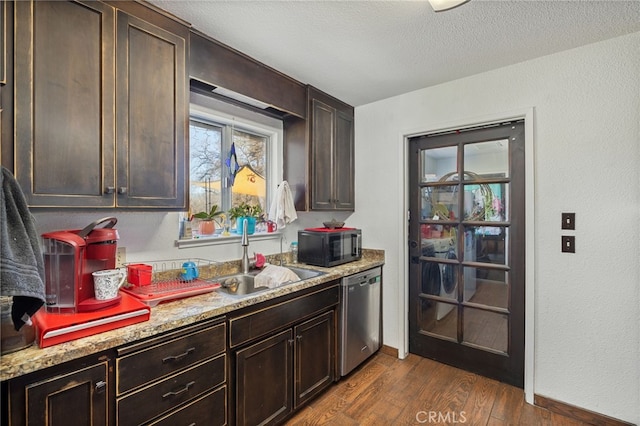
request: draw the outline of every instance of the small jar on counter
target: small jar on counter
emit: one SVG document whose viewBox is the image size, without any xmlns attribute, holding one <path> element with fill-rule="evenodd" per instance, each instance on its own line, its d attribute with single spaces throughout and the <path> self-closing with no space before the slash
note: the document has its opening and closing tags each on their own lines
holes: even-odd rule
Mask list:
<svg viewBox="0 0 640 426">
<path fill-rule="evenodd" d="M 298 263 L 298 243 L 297 241 L 293 241 L 290 246 L 291 254 L 291 262 L 294 263 Z"/>
</svg>

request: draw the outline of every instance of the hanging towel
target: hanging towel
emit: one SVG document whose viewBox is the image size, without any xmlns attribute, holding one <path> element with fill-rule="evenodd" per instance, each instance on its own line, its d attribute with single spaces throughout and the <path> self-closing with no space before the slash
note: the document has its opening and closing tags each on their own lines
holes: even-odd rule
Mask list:
<svg viewBox="0 0 640 426">
<path fill-rule="evenodd" d="M 291 191 L 287 181 L 283 181 L 279 186 L 276 191 L 275 197 L 270 207 L 269 214 L 269 218 L 276 223 L 279 229 L 285 228 L 287 224 L 292 222 L 297 219 L 297 215 Z"/>
<path fill-rule="evenodd" d="M 13 296 L 12 317 L 15 329 L 19 330 L 24 324 L 30 322 L 30 317 L 45 303 L 45 285 L 44 264 L 33 217 L 28 209 L 25 197 L 20 187 L 10 171 L 2 167 L 1 185 L 0 228 L 0 294 L 4 296 Z"/>
</svg>

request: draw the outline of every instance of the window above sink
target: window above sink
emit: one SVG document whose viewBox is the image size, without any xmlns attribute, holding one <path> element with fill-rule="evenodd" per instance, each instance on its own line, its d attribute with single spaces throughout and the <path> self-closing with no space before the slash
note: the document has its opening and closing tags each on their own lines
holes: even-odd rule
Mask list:
<svg viewBox="0 0 640 426">
<path fill-rule="evenodd" d="M 190 209 L 180 215 L 178 246 L 218 244 L 231 241 L 235 242 L 239 237 L 233 231 L 234 223 L 219 216 L 217 230 L 213 235 L 199 235 L 197 222 L 192 221 L 188 223 L 191 233 L 183 232 L 190 216 L 198 212 L 209 211 L 213 205 L 217 205 L 219 211 L 224 212 L 226 217 L 229 209 L 243 203 L 260 206 L 265 215 L 269 211 L 271 197 L 282 178 L 282 154 L 283 126 L 281 120 L 251 111 L 196 93 L 191 93 L 190 116 Z M 230 235 L 222 236 L 225 224 L 230 231 Z M 262 238 L 275 237 L 274 233 L 270 233 Z M 233 146 L 236 155 L 231 155 Z M 260 228 L 256 236 L 260 234 Z"/>
</svg>

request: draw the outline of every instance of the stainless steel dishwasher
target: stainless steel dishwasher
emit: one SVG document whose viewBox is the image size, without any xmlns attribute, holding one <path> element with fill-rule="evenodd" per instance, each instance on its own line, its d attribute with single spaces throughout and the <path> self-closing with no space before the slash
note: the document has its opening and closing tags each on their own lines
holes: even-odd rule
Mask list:
<svg viewBox="0 0 640 426">
<path fill-rule="evenodd" d="M 381 266 L 343 278 L 341 283 L 342 291 L 340 332 L 341 338 L 341 353 L 340 372 L 341 376 L 345 376 L 380 348 L 381 344 Z"/>
</svg>

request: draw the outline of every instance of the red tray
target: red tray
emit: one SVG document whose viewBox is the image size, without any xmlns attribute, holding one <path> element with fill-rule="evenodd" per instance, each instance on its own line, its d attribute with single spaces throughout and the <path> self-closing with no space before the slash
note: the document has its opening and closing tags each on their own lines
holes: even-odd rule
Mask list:
<svg viewBox="0 0 640 426">
<path fill-rule="evenodd" d="M 125 292 L 151 307 L 155 306 L 159 303 L 211 292 L 221 286 L 219 282 L 215 282 L 196 279 L 189 281 L 175 280 L 156 282 L 143 286 L 124 287 L 120 290 Z"/>
<path fill-rule="evenodd" d="M 42 309 L 35 314 L 33 318 L 37 331 L 38 344 L 41 349 L 46 347 L 130 325 L 148 320 L 150 315 L 150 308 L 136 299 L 122 293 L 121 303 L 115 306 L 90 312 L 84 312 L 69 314 L 63 314 L 49 313 Z"/>
</svg>

